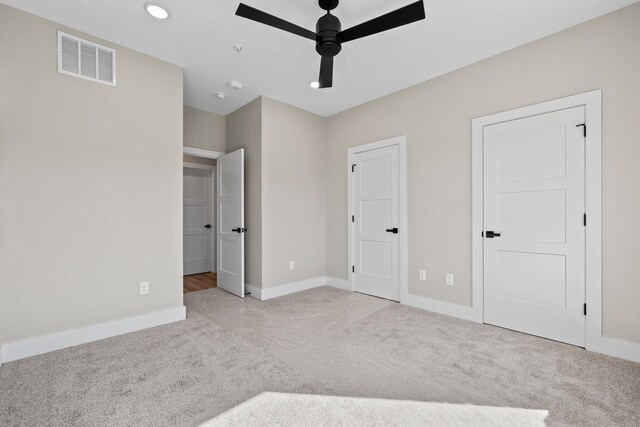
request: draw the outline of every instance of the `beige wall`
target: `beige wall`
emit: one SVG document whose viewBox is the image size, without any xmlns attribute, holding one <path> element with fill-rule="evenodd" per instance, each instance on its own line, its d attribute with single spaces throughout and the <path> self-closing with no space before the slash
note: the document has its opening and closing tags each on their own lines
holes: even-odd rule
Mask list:
<svg viewBox="0 0 640 427">
<path fill-rule="evenodd" d="M 230 114 L 226 118 L 226 152 L 229 153 L 241 148 L 245 148 L 245 227 L 247 231 L 245 235 L 245 283 L 252 286 L 261 287 L 262 281 L 262 192 L 262 99 L 258 98 L 250 103 Z"/>
<path fill-rule="evenodd" d="M 0 4 L 0 344 L 63 330 L 182 306 L 181 182 L 182 168 L 182 70 L 178 67 L 86 35 Z M 57 73 L 57 46 L 56 33 L 58 29 L 117 48 L 118 86 L 112 87 Z M 150 293 L 144 297 L 139 295 L 139 281 L 150 281 Z"/>
<path fill-rule="evenodd" d="M 226 128 L 225 127 L 225 117 L 212 113 L 191 107 L 184 106 L 184 146 L 210 150 L 221 152 L 225 151 Z"/>
<path fill-rule="evenodd" d="M 263 288 L 325 276 L 325 246 L 326 164 L 325 119 L 321 117 L 271 99 L 263 97 L 262 118 L 262 174 Z M 289 271 L 289 260 L 295 261 L 295 270 Z"/>
<path fill-rule="evenodd" d="M 605 336 L 640 342 L 640 261 L 640 229 L 636 225 L 640 212 L 640 146 L 637 127 L 640 109 L 640 3 L 584 24 L 331 117 L 328 121 L 327 275 L 347 279 L 347 178 L 346 157 L 348 147 L 405 134 L 408 139 L 409 293 L 464 305 L 471 305 L 471 119 L 481 116 L 596 89 L 603 89 L 603 323 Z M 456 287 L 445 286 L 445 273 L 456 274 Z M 418 269 L 427 269 L 427 282 L 418 281 Z"/>
</svg>

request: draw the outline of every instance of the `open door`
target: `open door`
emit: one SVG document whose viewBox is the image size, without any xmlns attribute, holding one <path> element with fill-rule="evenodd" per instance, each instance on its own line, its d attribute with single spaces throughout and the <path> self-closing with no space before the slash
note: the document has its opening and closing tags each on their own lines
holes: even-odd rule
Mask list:
<svg viewBox="0 0 640 427">
<path fill-rule="evenodd" d="M 240 149 L 231 153 L 222 156 L 217 159 L 217 243 L 217 260 L 218 267 L 217 286 L 240 297 L 245 297 L 244 260 L 244 235 L 245 231 L 244 224 L 244 149 Z"/>
</svg>

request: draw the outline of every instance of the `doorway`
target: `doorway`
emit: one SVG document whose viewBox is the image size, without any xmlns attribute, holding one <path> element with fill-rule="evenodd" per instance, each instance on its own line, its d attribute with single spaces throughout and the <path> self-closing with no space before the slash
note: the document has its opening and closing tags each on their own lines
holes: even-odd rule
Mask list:
<svg viewBox="0 0 640 427">
<path fill-rule="evenodd" d="M 211 164 L 191 164 L 185 163 L 183 170 L 183 287 L 184 293 L 212 288 L 216 287 L 217 281 L 216 265 L 215 222 L 215 211 L 214 207 L 215 193 L 216 167 Z"/>
<path fill-rule="evenodd" d="M 406 239 L 407 233 L 406 214 L 406 138 L 404 136 L 351 148 L 348 152 L 349 198 L 349 261 L 351 286 L 354 291 L 399 302 L 406 287 Z"/>
<path fill-rule="evenodd" d="M 600 228 L 601 208 L 600 134 L 601 92 L 596 91 L 480 118 L 473 121 L 473 309 L 479 321 L 587 348 L 601 336 Z"/>
</svg>

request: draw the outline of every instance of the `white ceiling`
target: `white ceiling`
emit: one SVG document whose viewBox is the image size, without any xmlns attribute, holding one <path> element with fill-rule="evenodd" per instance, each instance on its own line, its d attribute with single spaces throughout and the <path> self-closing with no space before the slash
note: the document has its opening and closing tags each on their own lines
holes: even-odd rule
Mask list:
<svg viewBox="0 0 640 427">
<path fill-rule="evenodd" d="M 185 104 L 223 115 L 230 113 L 261 94 L 323 116 L 327 116 L 394 92 L 639 1 L 632 0 L 425 0 L 427 19 L 410 25 L 345 44 L 335 61 L 333 89 L 312 90 L 307 83 L 318 79 L 320 58 L 312 41 L 235 16 L 238 0 L 158 0 L 171 13 L 170 19 L 162 22 L 151 17 L 143 10 L 144 0 L 0 0 L 6 4 L 181 66 L 185 71 Z M 312 30 L 322 13 L 316 0 L 241 0 L 247 4 Z M 333 13 L 340 18 L 345 29 L 415 1 L 343 0 Z M 229 80 L 241 81 L 244 86 L 241 91 L 225 87 Z M 223 101 L 214 97 L 215 91 L 225 91 L 228 96 Z M 243 45 L 242 53 L 236 54 L 235 44 Z"/>
</svg>

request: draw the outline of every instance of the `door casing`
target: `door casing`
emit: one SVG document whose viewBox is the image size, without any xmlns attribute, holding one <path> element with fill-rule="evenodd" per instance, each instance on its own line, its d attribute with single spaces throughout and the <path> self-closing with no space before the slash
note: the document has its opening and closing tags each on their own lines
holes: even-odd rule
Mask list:
<svg viewBox="0 0 640 427">
<path fill-rule="evenodd" d="M 351 268 L 354 264 L 354 225 L 350 217 L 354 215 L 353 208 L 353 181 L 352 166 L 354 163 L 354 156 L 358 153 L 377 149 L 397 145 L 399 149 L 399 184 L 400 188 L 399 201 L 399 235 L 400 277 L 400 303 L 406 303 L 408 296 L 408 237 L 409 233 L 407 217 L 407 158 L 406 135 L 395 137 L 370 143 L 349 148 L 347 158 L 348 188 L 348 198 L 347 221 L 349 225 L 348 230 L 348 268 L 349 286 L 351 291 L 355 291 L 354 275 Z"/>
<path fill-rule="evenodd" d="M 585 159 L 585 202 L 587 218 L 586 237 L 586 262 L 585 281 L 587 312 L 586 317 L 585 346 L 587 350 L 601 351 L 602 343 L 602 313 L 601 304 L 602 300 L 601 223 L 601 194 L 602 180 L 601 161 L 602 157 L 601 138 L 601 100 L 602 96 L 601 89 L 585 93 L 473 119 L 472 124 L 472 320 L 483 324 L 484 314 L 483 300 L 484 290 L 484 259 L 482 231 L 484 222 L 483 213 L 484 165 L 483 152 L 483 131 L 485 126 L 516 120 L 537 115 L 581 106 L 585 107 L 585 121 L 587 129 Z"/>
</svg>

